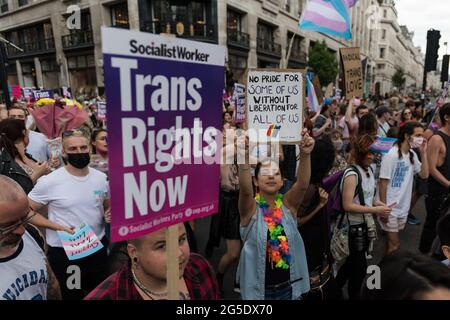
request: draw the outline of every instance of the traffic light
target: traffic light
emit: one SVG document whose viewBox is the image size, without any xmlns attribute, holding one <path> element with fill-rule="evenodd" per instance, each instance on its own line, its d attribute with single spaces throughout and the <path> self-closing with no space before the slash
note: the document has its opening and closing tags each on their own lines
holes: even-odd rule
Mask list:
<svg viewBox="0 0 450 320">
<path fill-rule="evenodd" d="M 427 46 L 425 62 L 425 71 L 427 72 L 432 71 L 437 69 L 437 65 L 439 46 L 439 39 L 441 38 L 440 31 L 432 29 L 428 31 L 427 38 Z"/>
<path fill-rule="evenodd" d="M 441 82 L 445 82 L 448 81 L 449 77 L 449 65 L 450 55 L 444 55 L 443 60 L 442 69 L 441 78 Z"/>
</svg>

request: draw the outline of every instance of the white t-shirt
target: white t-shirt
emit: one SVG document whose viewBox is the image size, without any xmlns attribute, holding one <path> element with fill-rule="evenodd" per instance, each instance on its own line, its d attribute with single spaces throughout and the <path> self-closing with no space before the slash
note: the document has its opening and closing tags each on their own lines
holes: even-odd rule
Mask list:
<svg viewBox="0 0 450 320">
<path fill-rule="evenodd" d="M 104 211 L 103 204 L 105 199 L 109 197 L 107 178 L 106 174 L 89 167 L 89 174 L 84 177 L 77 177 L 69 174 L 64 166 L 47 175 L 40 178 L 35 186 L 28 196 L 31 200 L 44 205 L 48 204 L 48 219 L 53 222 L 64 226 L 80 228 L 83 223 L 90 226 L 99 239 L 103 238 L 105 234 Z M 62 247 L 60 239 L 56 231 L 50 230 L 46 230 L 46 239 L 49 246 L 56 247 Z"/>
<path fill-rule="evenodd" d="M 51 154 L 50 149 L 46 141 L 47 140 L 45 136 L 41 133 L 40 133 L 33 131 L 29 131 L 29 144 L 26 149 L 26 152 L 30 154 L 35 160 L 40 161 L 47 161 L 51 158 Z"/>
<path fill-rule="evenodd" d="M 17 250 L 12 256 L 0 259 L 0 300 L 47 300 L 47 290 L 48 276 L 45 253 L 28 232 L 25 232 L 22 237 L 22 241 Z"/>
<path fill-rule="evenodd" d="M 390 129 L 390 125 L 386 122 L 384 123 L 379 125 L 378 129 L 377 134 L 379 137 L 383 137 L 386 138 L 387 136 L 387 134 Z"/>
<path fill-rule="evenodd" d="M 375 178 L 371 168 L 366 171 L 359 166 L 355 165 L 359 172 L 362 180 L 361 184 L 363 191 L 365 206 L 368 207 L 372 207 L 373 205 L 375 194 Z M 355 213 L 348 213 L 349 220 L 353 223 L 360 223 L 364 222 L 363 214 Z M 340 187 L 342 193 L 345 178 L 352 176 L 357 176 L 357 173 L 353 170 L 348 170 L 345 173 L 344 178 L 342 179 Z M 356 189 L 354 198 L 352 203 L 360 204 L 359 197 Z M 370 218 L 371 214 L 365 214 L 366 219 Z"/>
<path fill-rule="evenodd" d="M 396 217 L 402 218 L 407 216 L 410 208 L 411 198 L 413 187 L 414 175 L 421 171 L 421 164 L 415 152 L 411 150 L 413 154 L 414 164 L 411 163 L 409 153 L 403 155 L 401 159 L 399 159 L 398 146 L 394 146 L 383 158 L 380 171 L 380 179 L 386 179 L 390 180 L 387 189 L 387 205 L 398 204 L 392 208 L 391 214 Z"/>
</svg>

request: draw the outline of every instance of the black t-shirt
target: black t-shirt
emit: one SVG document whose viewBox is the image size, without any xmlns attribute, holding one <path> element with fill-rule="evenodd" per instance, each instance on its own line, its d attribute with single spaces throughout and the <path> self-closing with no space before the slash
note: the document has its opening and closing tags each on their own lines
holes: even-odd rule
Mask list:
<svg viewBox="0 0 450 320">
<path fill-rule="evenodd" d="M 297 229 L 300 232 L 304 242 L 308 266 L 308 270 L 312 271 L 323 265 L 325 256 L 330 256 L 329 252 L 328 229 L 328 223 L 325 214 L 326 214 L 323 207 L 319 212 L 316 213 L 314 217 L 305 224 Z M 314 193 L 308 204 L 305 207 L 306 215 L 312 212 L 316 208 L 320 201 L 320 196 L 317 187 L 313 186 L 311 188 L 315 188 Z"/>
<path fill-rule="evenodd" d="M 265 281 L 265 285 L 276 285 L 290 280 L 290 269 L 288 269 L 276 268 L 274 264 L 272 265 L 269 260 L 269 259 L 266 252 L 266 264 Z M 270 233 L 268 229 L 267 236 L 267 242 L 269 242 L 270 238 Z M 282 234 L 283 236 L 287 236 L 286 235 L 283 229 Z"/>
</svg>

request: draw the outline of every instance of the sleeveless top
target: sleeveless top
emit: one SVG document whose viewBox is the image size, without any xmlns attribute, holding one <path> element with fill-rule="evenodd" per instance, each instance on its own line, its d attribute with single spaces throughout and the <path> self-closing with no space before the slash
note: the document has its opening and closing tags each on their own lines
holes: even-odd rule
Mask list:
<svg viewBox="0 0 450 320">
<path fill-rule="evenodd" d="M 22 237 L 22 240 L 16 252 L 11 256 L 4 258 L 0 258 L 0 300 L 47 300 L 47 289 L 48 277 L 45 254 L 41 248 L 31 235 L 26 231 Z"/>
<path fill-rule="evenodd" d="M 236 277 L 240 287 L 241 295 L 243 300 L 265 300 L 265 285 L 267 237 L 268 226 L 259 207 L 258 207 L 248 226 L 240 228 L 241 237 L 244 243 L 242 248 Z M 292 300 L 298 299 L 303 294 L 310 290 L 310 282 L 305 250 L 303 240 L 297 228 L 297 222 L 293 217 L 288 209 L 283 204 L 282 209 L 282 222 L 289 244 L 289 251 L 291 255 L 291 261 L 289 270 L 290 274 L 290 280 L 292 284 Z"/>
<path fill-rule="evenodd" d="M 450 180 L 450 137 L 444 133 L 439 131 L 435 134 L 440 136 L 443 140 L 445 144 L 446 148 L 446 153 L 444 161 L 442 165 L 436 169 L 448 180 Z M 449 193 L 448 189 L 440 184 L 431 174 L 428 180 L 429 194 L 433 196 L 441 195 L 445 195 Z"/>
</svg>

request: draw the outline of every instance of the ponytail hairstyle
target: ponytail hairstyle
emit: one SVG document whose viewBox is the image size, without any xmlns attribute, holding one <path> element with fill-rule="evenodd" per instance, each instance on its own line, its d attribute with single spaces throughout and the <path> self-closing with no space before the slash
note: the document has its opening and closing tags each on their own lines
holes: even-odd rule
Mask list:
<svg viewBox="0 0 450 320">
<path fill-rule="evenodd" d="M 401 144 L 406 140 L 406 135 L 412 136 L 414 134 L 415 128 L 423 128 L 421 124 L 417 122 L 407 122 L 399 129 L 397 145 L 398 145 L 398 149 L 399 159 L 403 159 L 402 158 Z M 412 151 L 410 149 L 409 153 L 410 161 L 413 165 L 414 163 L 414 155 Z"/>
</svg>

